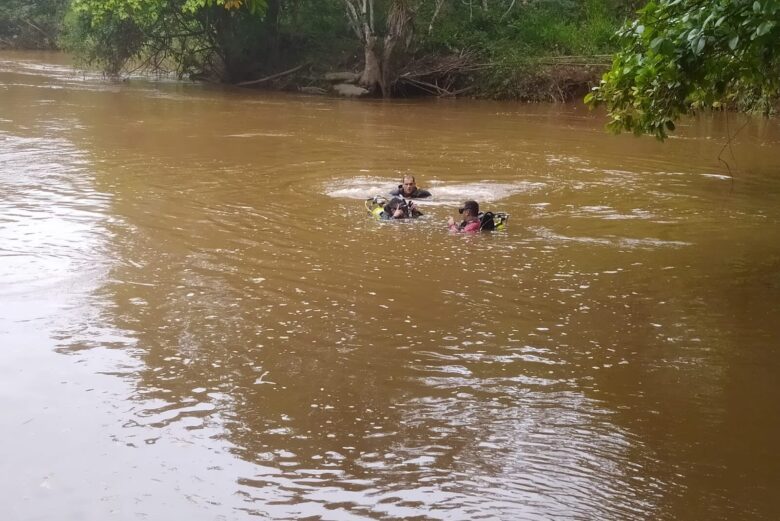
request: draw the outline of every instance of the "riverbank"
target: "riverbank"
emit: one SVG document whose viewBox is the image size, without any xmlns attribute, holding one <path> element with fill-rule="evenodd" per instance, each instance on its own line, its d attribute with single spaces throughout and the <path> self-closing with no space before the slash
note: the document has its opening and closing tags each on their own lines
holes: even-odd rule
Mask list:
<svg viewBox="0 0 780 521">
<path fill-rule="evenodd" d="M 582 98 L 599 80 L 608 67 L 608 63 L 594 63 L 577 57 L 571 61 L 557 64 L 541 61 L 525 64 L 512 69 L 496 66 L 483 66 L 467 72 L 401 74 L 392 87 L 393 97 L 400 98 L 427 97 L 508 100 L 527 102 L 566 102 Z M 310 67 L 298 66 L 262 78 L 238 83 L 240 87 L 268 90 L 299 92 L 312 95 L 336 95 L 351 98 L 370 97 L 378 95 L 360 85 L 360 72 L 356 70 L 342 71 L 318 71 Z"/>
<path fill-rule="evenodd" d="M 84 64 L 119 77 L 142 69 L 173 74 L 179 77 L 254 88 L 322 94 L 335 93 L 351 96 L 396 97 L 461 97 L 531 101 L 568 101 L 585 93 L 601 78 L 615 49 L 612 37 L 634 10 L 633 2 L 618 0 L 553 0 L 544 3 L 482 2 L 478 5 L 437 2 L 368 2 L 369 12 L 344 10 L 352 2 L 288 2 L 284 0 L 268 0 L 261 12 L 206 3 L 190 13 L 162 0 L 143 11 L 114 12 L 98 2 L 82 2 L 45 19 L 58 34 L 53 39 L 38 31 L 38 44 L 20 45 L 5 35 L 11 29 L 30 28 L 25 17 L 0 9 L 0 34 L 6 46 L 34 48 L 55 44 L 78 57 Z M 335 82 L 326 75 L 347 71 L 353 80 Z M 33 0 L 36 5 L 52 1 L 68 7 L 71 0 Z"/>
<path fill-rule="evenodd" d="M 609 66 L 610 55 L 570 56 L 539 58 L 511 66 L 504 64 L 481 64 L 452 69 L 431 65 L 453 61 L 451 56 L 429 56 L 424 60 L 430 69 L 414 70 L 418 62 L 411 61 L 405 72 L 401 73 L 391 89 L 395 98 L 433 97 L 508 100 L 527 102 L 567 102 L 582 98 L 600 79 Z M 378 94 L 360 86 L 361 64 L 355 63 L 352 70 L 328 70 L 328 64 L 303 63 L 298 65 L 282 64 L 286 68 L 259 78 L 232 83 L 237 86 L 250 89 L 303 93 L 313 95 L 336 95 L 350 98 L 371 97 Z M 0 39 L 0 51 L 41 51 L 66 52 L 40 41 L 35 45 L 3 45 Z M 222 83 L 220 78 L 202 74 L 193 74 L 188 80 Z M 129 71 L 138 72 L 134 65 L 119 73 L 120 78 Z"/>
</svg>

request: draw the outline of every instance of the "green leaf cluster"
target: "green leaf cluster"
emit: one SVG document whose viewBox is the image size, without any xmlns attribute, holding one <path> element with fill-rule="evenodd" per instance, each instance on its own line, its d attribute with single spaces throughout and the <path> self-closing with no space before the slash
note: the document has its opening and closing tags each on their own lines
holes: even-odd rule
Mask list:
<svg viewBox="0 0 780 521">
<path fill-rule="evenodd" d="M 175 8 L 184 13 L 193 13 L 216 6 L 229 10 L 234 10 L 245 8 L 254 14 L 261 14 L 267 7 L 267 0 L 181 0 L 177 2 L 172 2 L 168 0 L 72 0 L 72 8 L 74 12 L 88 14 L 96 24 L 108 17 L 120 19 L 154 17 L 162 11 Z"/>
<path fill-rule="evenodd" d="M 615 56 L 611 67 L 600 83 L 585 99 L 591 105 L 605 104 L 610 114 L 609 130 L 616 131 L 631 131 L 637 134 L 648 133 L 664 140 L 680 117 L 698 109 L 734 106 L 750 110 L 770 111 L 773 99 L 780 93 L 780 0 L 651 0 L 639 13 L 639 17 L 619 32 L 620 50 Z"/>
<path fill-rule="evenodd" d="M 226 46 L 231 46 L 236 26 L 246 21 L 254 28 L 267 8 L 267 0 L 72 0 L 71 10 L 67 19 L 68 31 L 66 46 L 89 64 L 98 65 L 111 75 L 118 74 L 129 63 L 145 65 L 152 69 L 173 69 L 180 75 L 195 75 L 213 72 L 221 76 L 231 55 Z"/>
<path fill-rule="evenodd" d="M 60 34 L 63 18 L 69 4 L 69 0 L 0 0 L 0 47 L 39 48 L 51 48 L 56 46 Z"/>
</svg>

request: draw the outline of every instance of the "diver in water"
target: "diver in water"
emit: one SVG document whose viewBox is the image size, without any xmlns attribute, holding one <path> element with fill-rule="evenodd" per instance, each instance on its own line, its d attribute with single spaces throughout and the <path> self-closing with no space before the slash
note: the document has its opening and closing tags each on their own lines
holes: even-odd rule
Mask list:
<svg viewBox="0 0 780 521">
<path fill-rule="evenodd" d="M 422 214 L 413 202 L 408 202 L 400 197 L 393 197 L 384 207 L 382 212 L 379 217 L 384 220 L 398 219 L 415 218 L 421 216 Z"/>
<path fill-rule="evenodd" d="M 399 196 L 405 198 L 426 198 L 431 196 L 430 192 L 417 187 L 414 176 L 410 174 L 405 174 L 402 179 L 402 184 L 390 192 L 390 195 L 395 196 Z"/>
<path fill-rule="evenodd" d="M 450 217 L 447 223 L 450 230 L 454 232 L 469 233 L 482 231 L 505 230 L 509 216 L 506 212 L 480 212 L 478 203 L 473 200 L 467 200 L 458 211 L 463 215 L 462 223 L 456 224 L 455 219 Z"/>
<path fill-rule="evenodd" d="M 450 230 L 454 232 L 467 233 L 479 232 L 482 228 L 479 209 L 479 204 L 473 200 L 467 200 L 458 211 L 463 217 L 462 223 L 456 224 L 454 217 L 449 217 L 447 224 Z"/>
</svg>

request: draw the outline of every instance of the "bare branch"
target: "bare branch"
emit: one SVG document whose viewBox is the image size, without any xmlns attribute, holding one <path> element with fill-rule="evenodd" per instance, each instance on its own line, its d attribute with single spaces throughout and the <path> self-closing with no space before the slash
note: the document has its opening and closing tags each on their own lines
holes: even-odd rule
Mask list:
<svg viewBox="0 0 780 521">
<path fill-rule="evenodd" d="M 50 39 L 50 35 L 44 31 L 39 27 L 28 20 L 23 18 L 22 21 L 23 21 L 31 27 L 36 30 L 48 39 Z"/>
<path fill-rule="evenodd" d="M 307 62 L 288 70 L 265 77 L 260 79 L 240 82 L 235 85 L 239 86 L 243 86 L 256 84 L 275 79 L 291 74 L 299 70 L 309 64 Z"/>
<path fill-rule="evenodd" d="M 508 8 L 505 13 L 501 16 L 500 21 L 504 21 L 502 20 L 510 13 L 513 8 L 515 4 L 516 0 L 512 0 Z"/>
<path fill-rule="evenodd" d="M 349 0 L 343 0 L 345 4 L 347 15 L 348 20 L 351 27 L 357 36 L 360 41 L 364 41 L 365 37 L 361 29 L 362 24 L 361 19 L 357 12 L 353 3 Z"/>
<path fill-rule="evenodd" d="M 434 21 L 435 21 L 438 15 L 445 0 L 436 0 L 436 6 L 428 27 L 428 32 L 429 36 L 432 33 L 434 25 Z"/>
</svg>

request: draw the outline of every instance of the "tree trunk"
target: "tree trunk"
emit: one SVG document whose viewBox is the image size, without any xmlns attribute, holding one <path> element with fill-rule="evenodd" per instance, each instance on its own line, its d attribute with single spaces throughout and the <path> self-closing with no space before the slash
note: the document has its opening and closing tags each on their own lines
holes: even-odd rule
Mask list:
<svg viewBox="0 0 780 521">
<path fill-rule="evenodd" d="M 279 48 L 278 27 L 281 4 L 281 0 L 268 0 L 267 5 L 264 22 L 265 36 L 265 44 L 268 55 L 268 61 L 272 64 L 272 68 L 275 68 L 279 61 Z"/>
<path fill-rule="evenodd" d="M 410 28 L 413 16 L 406 0 L 395 0 L 390 8 L 387 23 L 388 29 L 384 41 L 381 67 L 382 75 L 382 80 L 381 84 L 383 97 L 387 98 L 392 95 L 392 88 L 397 78 L 398 74 L 400 53 L 408 48 L 411 38 Z"/>
<path fill-rule="evenodd" d="M 397 76 L 397 61 L 395 51 L 396 47 L 399 42 L 397 36 L 387 35 L 385 39 L 382 58 L 382 80 L 380 84 L 382 95 L 385 99 L 391 97 L 393 84 Z"/>
<path fill-rule="evenodd" d="M 411 38 L 411 25 L 413 14 L 409 4 L 409 0 L 394 0 L 390 2 L 387 20 L 387 30 L 383 39 L 378 37 L 374 25 L 374 0 L 343 0 L 349 24 L 363 44 L 365 65 L 358 83 L 374 94 L 381 92 L 383 97 L 390 97 L 392 93 L 392 87 L 397 78 L 399 67 L 399 51 L 407 49 Z"/>
<path fill-rule="evenodd" d="M 359 82 L 361 85 L 373 93 L 380 92 L 384 92 L 382 69 L 380 59 L 376 50 L 378 38 L 374 35 L 367 35 L 364 45 L 365 66 Z"/>
</svg>

